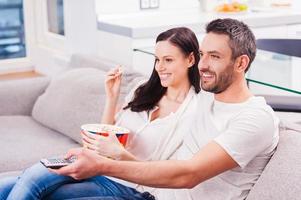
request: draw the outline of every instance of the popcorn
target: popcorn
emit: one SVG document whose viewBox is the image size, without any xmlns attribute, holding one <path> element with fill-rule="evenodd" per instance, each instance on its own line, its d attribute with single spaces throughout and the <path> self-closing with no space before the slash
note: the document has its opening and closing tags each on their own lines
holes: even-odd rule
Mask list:
<svg viewBox="0 0 301 200">
<path fill-rule="evenodd" d="M 97 134 L 104 136 L 109 136 L 109 134 L 115 134 L 121 144 L 125 146 L 130 132 L 129 130 L 123 127 L 113 125 L 105 124 L 85 124 L 81 126 L 81 129 L 90 133 Z"/>
</svg>

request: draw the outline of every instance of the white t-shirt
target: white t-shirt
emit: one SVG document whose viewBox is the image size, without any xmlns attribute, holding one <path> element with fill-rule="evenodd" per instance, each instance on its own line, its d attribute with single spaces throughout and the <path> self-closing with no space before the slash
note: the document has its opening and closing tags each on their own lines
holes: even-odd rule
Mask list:
<svg viewBox="0 0 301 200">
<path fill-rule="evenodd" d="M 201 183 L 192 189 L 163 189 L 157 190 L 155 196 L 160 200 L 197 200 L 201 199 L 212 200 L 238 200 L 245 199 L 252 187 L 259 177 L 274 151 L 277 145 L 279 138 L 279 120 L 275 116 L 272 109 L 266 103 L 263 97 L 251 97 L 246 102 L 233 104 L 225 103 L 214 100 L 213 94 L 205 92 L 199 92 L 199 105 L 194 128 L 186 136 L 183 144 L 177 153 L 177 159 L 181 160 L 185 160 L 190 158 L 200 150 L 204 145 L 213 140 L 219 144 L 238 164 L 239 166 Z"/>
<path fill-rule="evenodd" d="M 193 87 L 191 87 L 185 99 L 175 113 L 171 113 L 167 116 L 163 118 L 158 118 L 152 121 L 150 119 L 151 113 L 158 109 L 157 107 L 150 111 L 132 112 L 130 109 L 122 110 L 115 116 L 116 124 L 117 125 L 125 127 L 129 129 L 131 133 L 129 136 L 126 149 L 141 160 L 152 160 L 167 159 L 171 158 L 176 151 L 182 144 L 184 135 L 187 134 L 187 128 L 188 130 L 193 122 L 191 117 L 194 113 L 198 103 L 198 98 Z M 137 189 L 142 192 L 147 189 L 138 185 L 114 178 L 115 181 Z M 133 90 L 126 98 L 126 102 L 130 101 L 133 95 Z M 148 190 L 155 190 L 152 188 L 148 188 Z"/>
</svg>

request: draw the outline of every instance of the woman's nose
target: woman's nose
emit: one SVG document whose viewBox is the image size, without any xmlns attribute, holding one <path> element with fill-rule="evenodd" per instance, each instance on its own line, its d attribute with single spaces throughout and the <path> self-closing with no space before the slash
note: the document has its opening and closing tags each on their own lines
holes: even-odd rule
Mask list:
<svg viewBox="0 0 301 200">
<path fill-rule="evenodd" d="M 164 69 L 164 65 L 161 63 L 163 62 L 157 61 L 155 65 L 155 67 L 157 70 L 158 71 L 162 71 Z"/>
</svg>

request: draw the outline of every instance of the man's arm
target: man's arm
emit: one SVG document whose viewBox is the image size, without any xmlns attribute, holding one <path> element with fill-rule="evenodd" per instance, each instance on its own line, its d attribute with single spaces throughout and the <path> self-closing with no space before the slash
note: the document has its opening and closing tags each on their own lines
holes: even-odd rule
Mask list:
<svg viewBox="0 0 301 200">
<path fill-rule="evenodd" d="M 221 146 L 214 142 L 210 142 L 205 146 L 191 159 L 182 161 L 178 160 L 144 162 L 122 161 L 116 161 L 101 157 L 87 150 L 84 150 L 79 153 L 74 152 L 70 152 L 68 156 L 72 156 L 73 155 L 78 156 L 78 161 L 71 165 L 54 171 L 57 173 L 70 176 L 76 179 L 81 179 L 97 175 L 106 175 L 115 177 L 140 184 L 154 187 L 183 188 L 191 188 L 204 181 L 234 167 L 239 166 L 226 152 Z"/>
</svg>

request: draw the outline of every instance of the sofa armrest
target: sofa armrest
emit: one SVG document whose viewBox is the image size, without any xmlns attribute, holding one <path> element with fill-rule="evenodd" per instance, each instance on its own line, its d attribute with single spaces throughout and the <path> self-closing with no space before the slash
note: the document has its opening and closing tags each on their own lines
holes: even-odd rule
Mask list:
<svg viewBox="0 0 301 200">
<path fill-rule="evenodd" d="M 274 154 L 262 173 L 257 182 L 251 190 L 246 200 L 281 200 L 285 199 L 294 200 L 299 200 L 301 195 L 301 182 L 300 184 L 301 176 L 300 170 L 301 166 L 301 153 L 300 149 L 301 141 L 301 133 L 301 129 L 300 125 L 296 124 L 295 123 L 293 127 L 289 124 L 285 124 L 281 130 L 280 128 L 280 134 L 279 143 L 277 148 Z"/>
<path fill-rule="evenodd" d="M 33 107 L 36 100 L 45 90 L 50 80 L 48 77 L 40 77 L 36 78 L 24 79 L 19 80 L 15 80 L 1 81 L 0 86 L 0 116 L 7 115 L 30 115 Z"/>
</svg>

